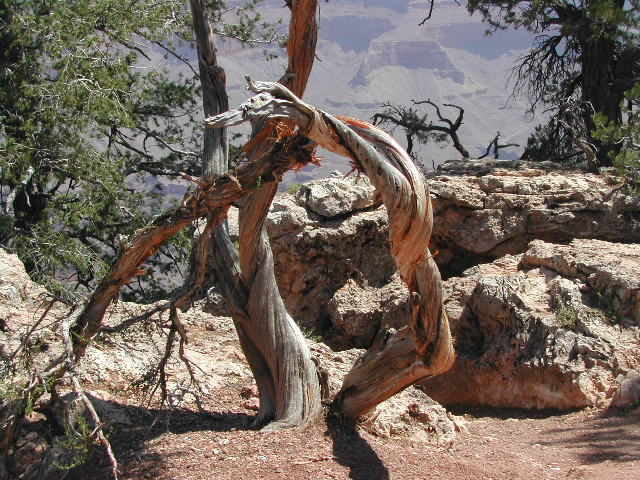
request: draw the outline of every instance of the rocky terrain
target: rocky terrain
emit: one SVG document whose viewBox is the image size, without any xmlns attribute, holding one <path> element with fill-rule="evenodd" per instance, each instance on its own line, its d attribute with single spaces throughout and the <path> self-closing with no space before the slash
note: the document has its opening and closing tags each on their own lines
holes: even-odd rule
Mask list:
<svg viewBox="0 0 640 480">
<path fill-rule="evenodd" d="M 408 479 L 412 478 L 483 479 L 571 478 L 576 479 L 637 478 L 640 474 L 640 417 L 640 199 L 627 195 L 612 177 L 556 171 L 545 165 L 489 161 L 446 164 L 429 180 L 436 214 L 432 249 L 445 275 L 445 305 L 455 339 L 457 358 L 451 370 L 383 403 L 354 430 L 331 417 L 303 431 L 264 433 L 247 429 L 258 408 L 256 388 L 220 296 L 214 293 L 180 317 L 190 336 L 185 350 L 193 375 L 174 350 L 167 363 L 167 409 L 153 396 L 158 363 L 166 350 L 167 314 L 154 314 L 148 322 L 97 336 L 80 368 L 79 377 L 107 427 L 113 428 L 111 439 L 125 479 L 300 478 Z M 397 327 L 408 307 L 406 290 L 397 277 L 386 239 L 386 215 L 366 178 L 344 178 L 340 174 L 302 185 L 295 194 L 279 195 L 266 222 L 274 249 L 278 281 L 289 310 L 302 325 L 313 353 L 328 372 L 329 388 L 335 394 L 350 367 L 379 331 Z M 25 361 L 39 369 L 61 352 L 60 324 L 73 313 L 29 279 L 17 257 L 0 250 L 0 354 L 6 361 L 20 346 L 29 352 Z M 107 463 L 97 452 L 87 464 L 69 472 L 55 466 L 72 464 L 78 453 L 63 442 L 62 425 L 46 421 L 54 412 L 40 402 L 21 424 L 19 440 L 10 451 L 0 478 L 109 479 Z M 122 302 L 112 308 L 106 324 L 113 328 L 150 307 Z M 1 382 L 0 413 L 13 397 L 6 381 Z M 61 393 L 73 400 L 68 385 Z"/>
<path fill-rule="evenodd" d="M 276 274 L 287 308 L 304 327 L 322 331 L 334 345 L 367 345 L 381 325 L 392 327 L 396 312 L 405 307 L 402 283 L 394 280 L 395 268 L 388 249 L 386 214 L 366 177 L 344 177 L 337 172 L 326 179 L 306 183 L 293 195 L 283 195 L 275 201 L 267 220 L 267 224 L 276 261 Z M 430 176 L 430 185 L 434 207 L 434 227 L 431 248 L 445 278 L 462 274 L 466 268 L 511 254 L 523 253 L 534 238 L 564 245 L 574 238 L 601 239 L 617 243 L 640 243 L 640 200 L 621 191 L 614 177 L 552 170 L 549 165 L 522 162 L 472 161 L 446 163 Z"/>
<path fill-rule="evenodd" d="M 640 405 L 640 269 L 640 244 L 618 244 L 597 240 L 575 240 L 565 246 L 537 240 L 530 243 L 525 254 L 505 256 L 491 263 L 471 268 L 461 277 L 449 279 L 445 284 L 446 307 L 456 340 L 457 360 L 450 371 L 423 384 L 428 393 L 441 402 L 510 407 L 565 410 L 590 406 L 636 406 Z"/>
<path fill-rule="evenodd" d="M 199 402 L 195 402 L 195 390 L 184 365 L 174 355 L 168 363 L 170 408 L 162 408 L 156 400 L 149 400 L 149 381 L 142 381 L 163 354 L 165 337 L 161 328 L 139 326 L 119 334 L 100 335 L 81 367 L 81 377 L 89 396 L 107 426 L 123 479 L 200 480 L 214 478 L 228 480 L 239 478 L 283 479 L 310 478 L 337 479 L 416 479 L 429 472 L 429 478 L 455 480 L 595 479 L 602 480 L 636 478 L 640 473 L 640 457 L 636 446 L 640 436 L 639 409 L 604 411 L 592 409 L 566 415 L 454 406 L 451 414 L 420 391 L 412 388 L 380 406 L 356 431 L 331 419 L 300 431 L 262 433 L 247 429 L 257 408 L 256 390 L 247 366 L 242 357 L 230 318 L 205 314 L 199 305 L 181 317 L 188 329 L 190 341 L 185 354 L 202 369 L 198 374 L 202 389 Z M 35 479 L 110 480 L 109 466 L 98 448 L 83 464 L 72 470 L 61 470 L 55 465 L 69 465 L 75 458 L 62 448 L 59 426 L 49 424 L 38 408 L 24 420 L 16 447 L 9 451 L 7 478 Z M 7 355 L 30 327 L 40 318 L 50 296 L 30 281 L 17 257 L 0 251 L 0 282 L 1 354 Z M 309 340 L 314 353 L 330 371 L 330 388 L 335 391 L 342 376 L 359 355 L 359 350 L 334 352 L 322 344 Z M 58 352 L 57 322 L 69 314 L 68 310 L 54 306 L 37 328 L 33 343 L 48 357 Z M 112 310 L 107 323 L 113 326 L 145 309 L 139 305 L 122 303 Z"/>
<path fill-rule="evenodd" d="M 430 174 L 430 186 L 434 203 L 434 221 L 433 246 L 441 252 L 436 258 L 446 275 L 459 273 L 465 268 L 509 254 L 522 253 L 533 238 L 558 243 L 566 243 L 575 238 L 588 238 L 624 243 L 640 243 L 640 200 L 621 191 L 616 177 L 554 170 L 552 165 L 538 163 L 490 161 L 468 162 L 453 161 L 445 163 L 436 171 Z"/>
<path fill-rule="evenodd" d="M 167 410 L 163 410 L 153 394 L 158 365 L 166 350 L 166 327 L 161 314 L 144 324 L 138 324 L 121 332 L 108 333 L 108 329 L 153 307 L 123 302 L 112 309 L 106 321 L 107 331 L 99 335 L 83 360 L 78 374 L 107 429 L 139 429 L 155 416 L 152 424 L 162 417 L 168 430 L 173 417 L 197 417 L 199 411 L 202 421 L 214 422 L 213 431 L 222 426 L 233 431 L 248 429 L 252 417 L 258 409 L 258 394 L 250 369 L 244 360 L 231 318 L 206 314 L 201 303 L 180 317 L 189 334 L 188 360 L 197 373 L 194 379 L 176 351 L 167 361 Z M 0 249 L 0 354 L 5 362 L 22 345 L 28 352 L 21 367 L 44 370 L 49 361 L 62 353 L 60 334 L 61 323 L 70 315 L 69 310 L 56 303 L 47 308 L 53 296 L 30 280 L 18 258 Z M 452 447 L 456 435 L 464 426 L 464 420 L 451 414 L 420 390 L 410 388 L 379 406 L 381 410 L 361 424 L 361 431 L 379 438 L 392 438 L 445 448 Z M 57 423 L 63 416 L 45 404 L 45 397 L 21 424 L 21 433 L 6 459 L 7 471 L 0 465 L 0 478 L 49 479 L 64 479 L 70 471 L 56 466 L 74 464 L 83 450 L 66 446 L 61 425 Z M 334 352 L 324 344 L 308 340 L 313 353 L 328 375 L 329 396 L 336 396 L 344 376 L 363 351 L 353 350 Z M 0 387 L 0 421 L 6 420 L 5 409 L 14 399 L 8 384 L 2 383 Z M 60 388 L 65 401 L 84 412 L 83 407 L 66 383 Z M 134 470 L 128 478 L 162 478 L 155 475 L 149 477 Z M 218 456 L 227 449 L 212 448 L 210 454 Z M 86 472 L 71 474 L 71 478 L 85 478 Z M 19 371 L 15 380 L 28 380 Z"/>
</svg>

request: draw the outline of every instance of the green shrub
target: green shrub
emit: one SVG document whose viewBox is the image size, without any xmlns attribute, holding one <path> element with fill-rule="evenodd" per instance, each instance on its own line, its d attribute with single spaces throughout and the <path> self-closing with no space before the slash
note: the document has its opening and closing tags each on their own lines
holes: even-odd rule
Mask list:
<svg viewBox="0 0 640 480">
<path fill-rule="evenodd" d="M 293 195 L 296 194 L 301 186 L 301 184 L 299 183 L 292 183 L 294 184 L 290 184 L 287 189 L 288 193 Z"/>
<path fill-rule="evenodd" d="M 565 304 L 561 304 L 555 311 L 555 315 L 557 323 L 562 327 L 568 329 L 572 330 L 576 328 L 578 320 L 579 319 L 577 310 L 574 308 Z"/>
</svg>

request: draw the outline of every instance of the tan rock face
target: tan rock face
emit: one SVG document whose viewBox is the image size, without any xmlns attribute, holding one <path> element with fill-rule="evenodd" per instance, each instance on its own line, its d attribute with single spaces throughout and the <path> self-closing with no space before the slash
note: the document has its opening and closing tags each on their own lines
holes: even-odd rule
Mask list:
<svg viewBox="0 0 640 480">
<path fill-rule="evenodd" d="M 17 256 L 0 249 L 0 305 L 5 309 L 14 308 L 16 309 L 25 308 L 30 302 L 37 301 L 37 297 L 47 293 L 43 288 L 32 282 L 25 270 L 24 266 Z"/>
<path fill-rule="evenodd" d="M 385 290 L 395 272 L 395 266 L 388 249 L 388 230 L 386 210 L 376 202 L 373 188 L 366 179 L 343 178 L 339 175 L 303 184 L 296 196 L 286 195 L 275 202 L 267 220 L 267 225 L 275 255 L 277 279 L 287 307 L 296 320 L 308 328 L 316 328 L 328 334 L 335 347 L 367 346 L 382 325 L 396 326 L 388 317 L 401 318 L 405 309 L 399 287 Z M 619 242 L 640 242 L 640 201 L 617 190 L 605 176 L 544 170 L 522 162 L 484 161 L 448 162 L 432 175 L 430 182 L 435 214 L 432 250 L 445 278 L 478 263 L 486 263 L 504 255 L 524 252 L 529 242 L 536 238 L 563 243 L 575 238 L 598 238 Z M 389 308 L 393 313 L 382 319 Z"/>
<path fill-rule="evenodd" d="M 528 242 L 534 239 L 565 243 L 574 238 L 594 238 L 616 242 L 640 242 L 640 199 L 625 194 L 617 189 L 616 180 L 605 176 L 572 172 L 545 171 L 521 162 L 515 163 L 517 170 L 501 168 L 506 162 L 449 162 L 431 176 L 430 183 L 435 214 L 432 245 L 441 252 L 436 259 L 445 272 L 456 274 L 473 265 L 509 254 L 524 252 Z"/>
<path fill-rule="evenodd" d="M 21 336 L 25 334 L 33 323 L 37 320 L 52 297 L 43 288 L 32 281 L 26 272 L 24 266 L 17 256 L 0 249 L 0 356 L 11 356 L 22 343 Z M 45 348 L 52 333 L 49 327 L 51 320 L 45 319 L 38 330 L 33 334 L 31 339 L 24 348 Z M 57 303 L 51 310 L 51 317 L 61 314 L 61 304 Z"/>
<path fill-rule="evenodd" d="M 336 292 L 346 284 L 349 279 L 356 279 L 372 287 L 380 287 L 386 284 L 396 271 L 388 246 L 387 221 L 386 210 L 381 207 L 375 208 L 373 189 L 366 179 L 342 178 L 333 177 L 303 185 L 296 196 L 286 195 L 275 201 L 266 222 L 274 253 L 276 277 L 288 310 L 297 321 L 308 328 L 321 326 L 328 321 L 327 305 Z M 331 196 L 321 196 L 322 192 L 333 192 Z"/>
<path fill-rule="evenodd" d="M 351 347 L 364 348 L 370 346 L 376 334 L 380 329 L 387 330 L 391 328 L 397 329 L 403 327 L 406 323 L 410 310 L 408 299 L 409 291 L 396 273 L 387 284 L 379 288 L 371 287 L 362 279 L 357 280 L 348 279 L 344 286 L 335 292 L 328 304 L 327 309 L 332 328 L 325 332 L 325 340 L 334 348 L 342 349 Z"/>
<path fill-rule="evenodd" d="M 640 368 L 640 318 L 637 314 L 640 303 L 640 244 L 625 245 L 595 240 L 575 240 L 566 246 L 534 240 L 524 254 L 504 257 L 492 263 L 475 267 L 445 282 L 446 309 L 449 315 L 456 344 L 457 360 L 450 371 L 425 383 L 425 392 L 442 403 L 464 403 L 506 407 L 571 409 L 589 406 L 634 405 L 640 398 L 640 383 L 637 372 Z"/>
<path fill-rule="evenodd" d="M 414 387 L 411 387 L 378 405 L 374 411 L 361 421 L 360 426 L 370 433 L 384 438 L 397 437 L 406 437 L 426 443 L 443 447 L 451 447 L 455 441 L 457 427 L 455 417 L 447 412 L 445 408 Z"/>
</svg>

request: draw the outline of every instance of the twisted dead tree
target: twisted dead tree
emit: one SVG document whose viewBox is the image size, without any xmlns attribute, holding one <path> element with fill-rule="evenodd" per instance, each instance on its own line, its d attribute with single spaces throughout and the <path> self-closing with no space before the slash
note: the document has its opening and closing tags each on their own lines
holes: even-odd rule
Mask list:
<svg viewBox="0 0 640 480">
<path fill-rule="evenodd" d="M 196 245 L 190 275 L 181 294 L 171 302 L 171 333 L 178 331 L 181 336 L 180 343 L 184 342 L 183 330 L 176 313 L 176 308 L 187 309 L 197 297 L 213 271 L 225 291 L 242 347 L 259 389 L 260 409 L 254 425 L 274 429 L 295 427 L 313 420 L 321 411 L 320 388 L 316 366 L 299 327 L 287 313 L 276 284 L 271 251 L 263 222 L 277 188 L 277 180 L 288 169 L 311 160 L 311 151 L 305 138 L 298 136 L 282 138 L 283 132 L 292 131 L 293 125 L 281 121 L 275 122 L 255 117 L 252 139 L 246 148 L 248 158 L 246 165 L 260 164 L 265 157 L 287 167 L 283 169 L 275 168 L 268 172 L 255 171 L 254 182 L 248 185 L 241 183 L 246 197 L 240 203 L 240 246 L 238 252 L 231 242 L 223 219 L 230 204 L 224 205 L 224 213 L 213 210 L 206 216 L 207 224 Z M 287 71 L 281 80 L 300 96 L 304 92 L 314 59 L 317 33 L 315 0 L 300 0 L 289 4 L 292 12 L 288 45 L 289 63 Z M 205 17 L 202 0 L 191 0 L 206 115 L 213 115 L 228 108 L 223 71 L 217 64 L 211 30 Z M 228 149 L 225 134 L 209 129 L 205 135 L 204 154 L 204 179 L 210 179 L 226 171 Z M 75 333 L 81 338 L 91 338 L 102 321 L 88 320 L 103 315 L 102 311 L 80 316 Z M 114 291 L 110 290 L 96 299 L 101 306 Z M 178 230 L 162 229 L 161 236 L 174 234 L 185 225 L 181 221 Z M 124 266 L 133 260 L 125 254 L 118 264 Z M 78 354 L 83 354 L 84 343 L 81 339 L 78 343 Z M 148 236 L 145 241 L 151 248 L 157 248 Z M 197 180 L 202 185 L 207 185 L 207 180 Z M 124 276 L 114 281 L 120 285 Z"/>
<path fill-rule="evenodd" d="M 298 326 L 287 312 L 276 282 L 273 258 L 264 222 L 279 183 L 266 178 L 258 178 L 260 187 L 240 203 L 239 225 L 240 229 L 239 253 L 237 257 L 228 237 L 215 239 L 221 259 L 225 259 L 225 272 L 230 281 L 233 272 L 233 282 L 223 281 L 243 350 L 251 368 L 259 390 L 260 409 L 253 425 L 275 430 L 303 425 L 317 418 L 321 411 L 321 392 L 318 373 L 310 351 Z M 303 95 L 313 64 L 317 39 L 316 0 L 302 0 L 289 3 L 292 11 L 288 43 L 288 68 L 280 82 L 287 86 L 299 96 Z M 248 163 L 273 154 L 283 146 L 277 140 L 291 141 L 290 147 L 296 149 L 305 162 L 311 161 L 313 147 L 301 135 L 285 136 L 293 130 L 293 123 L 255 117 L 252 122 L 252 136 L 245 148 Z"/>
<path fill-rule="evenodd" d="M 428 248 L 433 219 L 427 184 L 406 152 L 386 133 L 365 122 L 345 117 L 336 118 L 299 100 L 289 89 L 277 83 L 253 82 L 248 79 L 249 88 L 257 94 L 238 108 L 206 120 L 208 127 L 224 127 L 246 122 L 287 120 L 295 124 L 299 130 L 287 129 L 273 140 L 273 146 L 254 160 L 241 166 L 233 173 L 202 181 L 197 191 L 187 196 L 180 207 L 158 219 L 133 240 L 89 300 L 76 323 L 75 358 L 82 356 L 90 339 L 98 330 L 107 307 L 115 297 L 119 288 L 136 274 L 141 263 L 171 236 L 197 218 L 209 217 L 213 226 L 220 224 L 229 206 L 244 197 L 250 198 L 244 208 L 241 232 L 245 247 L 241 244 L 239 260 L 233 257 L 233 251 L 222 249 L 223 260 L 235 266 L 225 271 L 228 277 L 224 285 L 234 285 L 232 307 L 235 318 L 239 318 L 241 340 L 257 347 L 246 354 L 261 389 L 267 389 L 260 401 L 276 400 L 265 407 L 274 412 L 270 429 L 300 425 L 314 417 L 309 412 L 311 396 L 320 396 L 317 379 L 304 376 L 315 374 L 315 365 L 303 372 L 304 339 L 284 309 L 275 312 L 280 303 L 264 285 L 272 285 L 272 257 L 261 227 L 269 205 L 263 202 L 266 186 L 272 191 L 285 171 L 312 160 L 312 149 L 318 144 L 350 159 L 355 166 L 369 176 L 388 209 L 392 253 L 403 279 L 412 293 L 413 307 L 406 326 L 398 331 L 380 334 L 372 347 L 350 371 L 333 407 L 346 417 L 356 418 L 374 408 L 380 402 L 416 382 L 447 370 L 451 365 L 454 356 L 447 317 L 442 305 L 440 274 Z M 297 374 L 306 391 L 299 393 L 289 381 L 292 374 Z M 255 322 L 255 318 L 265 319 L 265 313 L 268 322 L 279 330 Z M 280 374 L 281 384 L 274 384 L 275 374 Z M 276 371 L 271 362 L 283 361 Z M 278 338 L 287 343 L 278 348 Z M 238 304 L 246 307 L 238 311 Z M 261 337 L 265 331 L 271 336 Z"/>
<path fill-rule="evenodd" d="M 334 403 L 334 408 L 346 417 L 355 418 L 367 412 L 381 402 L 421 379 L 446 371 L 451 365 L 454 356 L 447 317 L 442 305 L 441 280 L 438 269 L 428 249 L 428 244 L 432 228 L 433 216 L 427 183 L 410 157 L 388 134 L 365 122 L 347 117 L 334 117 L 299 100 L 295 95 L 280 84 L 265 82 L 254 82 L 247 78 L 249 89 L 259 94 L 237 109 L 205 120 L 207 126 L 215 128 L 231 126 L 256 118 L 285 118 L 294 121 L 302 134 L 326 149 L 351 159 L 354 166 L 368 176 L 383 200 L 389 214 L 390 242 L 393 256 L 402 278 L 412 293 L 413 307 L 406 326 L 395 333 L 382 333 L 369 350 L 350 371 Z"/>
<path fill-rule="evenodd" d="M 500 134 L 499 130 L 495 137 L 491 141 L 488 146 L 484 154 L 478 157 L 478 159 L 482 159 L 486 158 L 489 154 L 493 146 L 493 153 L 494 159 L 499 159 L 499 150 L 510 147 L 515 146 L 519 147 L 520 145 L 516 143 L 509 143 L 503 144 L 499 143 Z"/>
<path fill-rule="evenodd" d="M 414 139 L 423 144 L 433 140 L 437 143 L 442 143 L 446 141 L 447 137 L 451 139 L 453 146 L 465 160 L 469 158 L 469 154 L 462 144 L 459 137 L 458 132 L 463 123 L 464 109 L 454 104 L 443 104 L 445 106 L 457 109 L 458 113 L 455 121 L 443 116 L 438 106 L 428 99 L 423 101 L 411 100 L 414 105 L 428 104 L 434 108 L 440 124 L 435 124 L 428 120 L 428 114 L 419 115 L 417 110 L 412 107 L 395 106 L 387 102 L 381 106 L 386 108 L 383 112 L 374 114 L 372 118 L 374 125 L 388 125 L 392 127 L 399 126 L 404 130 L 407 142 L 407 153 L 412 155 L 414 143 Z"/>
<path fill-rule="evenodd" d="M 261 407 L 254 425 L 272 429 L 296 427 L 313 420 L 320 412 L 320 388 L 316 366 L 300 330 L 285 310 L 273 273 L 273 260 L 263 223 L 278 183 L 286 171 L 314 161 L 313 151 L 320 145 L 349 159 L 354 167 L 370 177 L 388 209 L 392 253 L 401 275 L 411 291 L 412 308 L 405 327 L 396 332 L 381 332 L 372 346 L 353 367 L 333 403 L 334 410 L 349 418 L 356 418 L 411 384 L 449 369 L 454 357 L 447 317 L 442 305 L 441 278 L 428 248 L 433 219 L 428 186 L 409 156 L 390 136 L 368 123 L 346 117 L 334 117 L 299 100 L 311 68 L 315 43 L 315 1 L 302 1 L 292 3 L 293 12 L 289 70 L 280 83 L 248 81 L 248 86 L 256 95 L 234 110 L 220 113 L 205 120 L 208 127 L 222 128 L 244 122 L 252 122 L 253 138 L 245 148 L 248 159 L 231 173 L 211 175 L 197 180 L 197 191 L 187 194 L 180 206 L 156 219 L 132 239 L 78 314 L 69 323 L 72 348 L 65 357 L 57 360 L 47 368 L 59 379 L 83 357 L 93 338 L 101 328 L 106 310 L 117 298 L 120 288 L 142 272 L 139 266 L 171 237 L 197 219 L 207 218 L 206 235 L 214 241 L 200 242 L 201 265 L 210 265 L 212 258 L 228 297 L 241 344 L 259 386 Z M 233 248 L 222 225 L 229 207 L 234 204 L 241 204 L 239 253 Z"/>
</svg>

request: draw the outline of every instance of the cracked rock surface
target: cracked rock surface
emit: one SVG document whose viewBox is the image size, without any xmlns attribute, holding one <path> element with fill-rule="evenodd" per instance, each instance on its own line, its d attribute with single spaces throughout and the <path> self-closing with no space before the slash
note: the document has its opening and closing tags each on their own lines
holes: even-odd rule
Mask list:
<svg viewBox="0 0 640 480">
<path fill-rule="evenodd" d="M 457 359 L 451 371 L 424 383 L 425 392 L 442 403 L 463 403 L 501 407 L 572 409 L 593 406 L 635 406 L 640 399 L 640 350 L 640 245 L 578 239 L 565 246 L 537 240 L 532 242 L 524 254 L 503 257 L 489 264 L 477 266 L 445 282 L 444 293 L 456 345 Z"/>
</svg>

